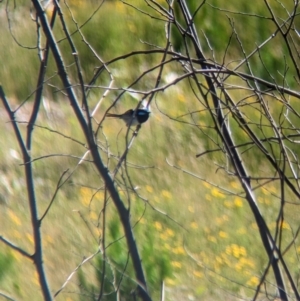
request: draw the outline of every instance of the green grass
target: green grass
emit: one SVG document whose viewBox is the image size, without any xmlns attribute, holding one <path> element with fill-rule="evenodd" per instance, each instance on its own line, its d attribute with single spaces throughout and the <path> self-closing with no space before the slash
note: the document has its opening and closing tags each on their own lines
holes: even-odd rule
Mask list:
<svg viewBox="0 0 300 301">
<path fill-rule="evenodd" d="M 254 288 L 266 260 L 253 218 L 243 197 L 230 196 L 220 189 L 183 173 L 170 167 L 165 161 L 191 171 L 231 191 L 240 191 L 239 184 L 233 180 L 226 179 L 220 170 L 216 175 L 211 168 L 213 162 L 194 158 L 198 145 L 184 146 L 181 139 L 169 140 L 165 138 L 172 133 L 173 122 L 155 110 L 152 117 L 143 127 L 129 155 L 128 162 L 146 167 L 142 169 L 128 168 L 133 183 L 140 188 L 136 192 L 149 201 L 150 206 L 132 192 L 121 191 L 123 199 L 126 205 L 130 198 L 132 222 L 152 294 L 158 299 L 159 293 L 160 277 L 164 277 L 168 291 L 167 297 L 193 295 L 197 298 L 218 298 L 218 289 L 211 283 L 216 283 L 217 287 L 240 293 L 241 284 Z M 101 181 L 90 162 L 77 166 L 78 159 L 57 156 L 37 161 L 33 164 L 36 182 L 37 199 L 40 215 L 44 212 L 53 194 L 60 175 L 68 168 L 74 174 L 61 189 L 48 215 L 43 223 L 45 262 L 51 288 L 55 292 L 82 259 L 97 251 L 97 241 L 101 233 L 103 200 L 104 194 L 101 189 L 94 197 L 97 188 L 101 188 Z M 6 177 L 13 193 L 7 193 L 7 202 L 1 205 L 3 214 L 2 234 L 10 240 L 32 252 L 32 235 L 22 170 L 18 160 L 10 157 L 7 152 L 8 160 L 1 160 Z M 14 259 L 5 279 L 1 283 L 1 289 L 26 301 L 34 293 L 40 300 L 37 281 L 32 264 L 18 254 L 3 247 Z M 66 138 L 44 129 L 35 129 L 35 146 L 33 150 L 34 157 L 58 153 L 83 156 L 84 148 Z M 61 119 L 50 120 L 43 116 L 39 119 L 38 125 L 47 122 L 49 128 L 57 128 L 65 135 L 69 135 L 80 140 L 80 130 L 72 118 L 70 109 L 67 105 L 60 105 L 61 112 L 69 122 L 65 122 Z M 268 190 L 263 189 L 257 201 L 271 226 L 277 213 L 276 208 L 278 201 L 271 195 L 277 192 L 277 188 L 271 185 Z M 123 236 L 114 207 L 110 200 L 107 207 L 107 244 L 111 243 Z M 109 247 L 107 253 L 113 263 L 122 270 L 127 261 L 127 249 L 124 238 Z M 117 133 L 124 126 L 116 120 L 105 120 L 103 130 L 114 153 Z M 98 285 L 95 268 L 99 255 L 92 262 L 85 265 L 80 275 L 97 291 Z M 67 289 L 56 299 L 61 300 L 79 300 L 78 280 L 75 275 Z M 5 126 L 6 134 L 1 140 L 1 146 L 13 140 L 13 130 L 2 123 L 1 127 Z M 133 289 L 135 284 L 130 278 L 131 269 L 129 263 L 126 283 Z M 285 239 L 292 237 L 290 225 L 284 231 L 287 235 Z M 117 139 L 122 143 L 125 128 Z M 245 295 L 251 294 L 251 290 L 243 288 Z M 110 166 L 116 165 L 112 158 Z M 58 105 L 52 104 L 55 112 Z M 17 269 L 22 263 L 22 270 Z M 32 286 L 24 284 L 29 282 Z"/>
</svg>

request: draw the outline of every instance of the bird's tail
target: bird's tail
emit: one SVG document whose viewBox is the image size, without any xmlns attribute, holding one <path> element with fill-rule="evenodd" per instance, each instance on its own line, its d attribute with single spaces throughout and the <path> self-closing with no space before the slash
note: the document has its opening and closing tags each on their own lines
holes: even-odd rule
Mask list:
<svg viewBox="0 0 300 301">
<path fill-rule="evenodd" d="M 106 116 L 107 117 L 113 117 L 120 118 L 120 115 L 118 114 L 107 113 Z"/>
</svg>

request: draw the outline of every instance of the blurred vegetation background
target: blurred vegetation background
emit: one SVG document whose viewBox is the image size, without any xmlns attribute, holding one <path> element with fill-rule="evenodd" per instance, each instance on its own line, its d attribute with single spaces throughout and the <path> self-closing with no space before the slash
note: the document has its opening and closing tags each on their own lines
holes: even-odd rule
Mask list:
<svg viewBox="0 0 300 301">
<path fill-rule="evenodd" d="M 120 188 L 120 192 L 132 207 L 131 213 L 135 232 L 153 299 L 158 301 L 162 279 L 166 286 L 166 300 L 230 300 L 252 296 L 267 262 L 253 217 L 240 192 L 240 184 L 217 167 L 227 163 L 221 154 L 212 153 L 203 159 L 197 159 L 196 154 L 213 147 L 211 140 L 196 128 L 183 123 L 192 111 L 195 120 L 213 137 L 208 113 L 201 108 L 187 81 L 182 82 L 158 94 L 152 106 L 152 117 L 143 127 L 128 156 L 128 171 L 136 190 L 129 192 Z M 103 184 L 91 163 L 77 164 L 86 150 L 85 142 L 63 91 L 54 61 L 49 59 L 43 106 L 34 131 L 34 145 L 32 153 L 39 213 L 43 214 L 53 195 L 61 175 L 67 170 L 72 175 L 59 191 L 53 206 L 43 223 L 43 241 L 45 265 L 52 291 L 56 292 L 80 262 L 97 251 L 101 229 L 101 214 L 104 196 Z M 89 82 L 102 61 L 109 61 L 114 58 L 137 50 L 141 51 L 165 46 L 165 22 L 151 17 L 153 13 L 143 1 L 133 0 L 127 5 L 119 1 L 71 1 L 60 3 L 79 54 L 85 82 Z M 241 43 L 248 54 L 270 37 L 274 29 L 263 1 L 229 1 L 213 0 L 207 2 L 194 18 L 206 57 L 234 68 L 242 59 Z M 17 114 L 21 129 L 25 133 L 36 86 L 39 65 L 35 24 L 31 19 L 34 15 L 29 1 L 20 1 L 16 4 L 11 1 L 0 3 L 0 81 L 11 103 L 18 109 Z M 23 171 L 19 149 L 6 113 L 1 105 L 1 121 L 0 152 L 1 182 L 0 189 L 1 235 L 32 253 L 33 240 Z M 37 276 L 31 263 L 2 244 L 0 250 L 0 290 L 8 293 L 18 300 L 41 300 Z M 113 268 L 108 273 L 106 287 L 106 300 L 114 300 L 112 278 L 123 279 L 121 290 L 128 295 L 135 286 L 131 278 L 131 269 L 122 230 L 112 204 L 108 202 L 107 215 L 107 250 Z M 292 88 L 298 87 L 293 70 L 287 68 L 289 61 L 286 50 L 275 35 L 273 42 L 263 48 L 250 61 L 258 77 L 282 84 L 284 73 L 286 82 Z M 98 292 L 102 266 L 101 256 L 97 256 L 82 267 L 55 300 L 93 300 L 94 293 Z M 114 87 L 128 87 L 141 73 L 160 62 L 161 56 L 140 54 L 111 64 L 115 80 Z M 124 147 L 126 130 L 118 120 L 105 120 L 98 138 L 100 146 L 109 146 L 112 155 L 121 154 Z M 280 201 L 277 196 L 279 187 L 272 183 L 257 190 L 258 202 L 271 230 L 275 231 L 277 211 Z M 55 26 L 55 36 L 60 46 L 70 75 L 75 86 L 76 72 L 73 62 L 69 60 L 70 49 L 60 26 Z M 297 226 L 298 212 L 288 205 L 283 243 L 289 243 Z M 110 78 L 105 73 L 97 82 L 97 87 L 91 90 L 89 97 L 90 105 L 97 104 Z M 115 90 L 110 93 L 95 117 L 95 126 L 121 91 Z M 137 104 L 136 97 L 126 93 L 116 105 L 116 111 L 121 112 Z M 294 3 L 271 2 L 276 15 L 284 19 Z M 155 72 L 146 76 L 133 87 L 138 90 L 152 88 L 155 78 Z M 166 84 L 180 73 L 181 65 L 165 68 L 162 81 Z M 102 156 L 112 171 L 117 162 L 116 158 L 103 151 Z M 183 51 L 184 45 L 174 29 L 173 44 L 176 51 Z M 292 272 L 299 274 L 296 258 L 292 255 L 287 261 Z M 253 162 L 253 169 L 269 171 L 257 155 L 257 162 Z M 78 32 L 72 18 L 80 25 L 85 41 Z M 198 1 L 189 1 L 193 13 L 198 5 Z M 237 132 L 236 137 L 242 143 L 246 138 Z M 259 117 L 254 110 L 248 114 L 254 119 Z M 232 91 L 235 97 L 242 98 L 239 91 Z M 241 39 L 236 39 L 232 24 Z M 300 254 L 300 245 L 296 244 L 296 252 Z M 95 56 L 86 41 L 100 57 Z M 165 7 L 165 1 L 156 1 Z M 232 131 L 239 131 L 233 124 Z M 249 71 L 243 66 L 240 71 Z M 280 109 L 271 105 L 272 110 Z"/>
</svg>

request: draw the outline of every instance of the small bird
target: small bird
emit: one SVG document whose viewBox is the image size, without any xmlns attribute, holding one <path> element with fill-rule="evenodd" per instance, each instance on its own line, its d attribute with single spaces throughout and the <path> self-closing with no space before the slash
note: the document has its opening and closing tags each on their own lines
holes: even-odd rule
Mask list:
<svg viewBox="0 0 300 301">
<path fill-rule="evenodd" d="M 115 114 L 107 113 L 106 116 L 109 117 L 113 117 L 122 119 L 126 124 L 128 127 L 131 126 L 141 124 L 147 121 L 149 117 L 150 113 L 150 111 L 145 109 L 138 109 L 136 110 L 130 109 L 128 110 L 122 114 Z"/>
</svg>

